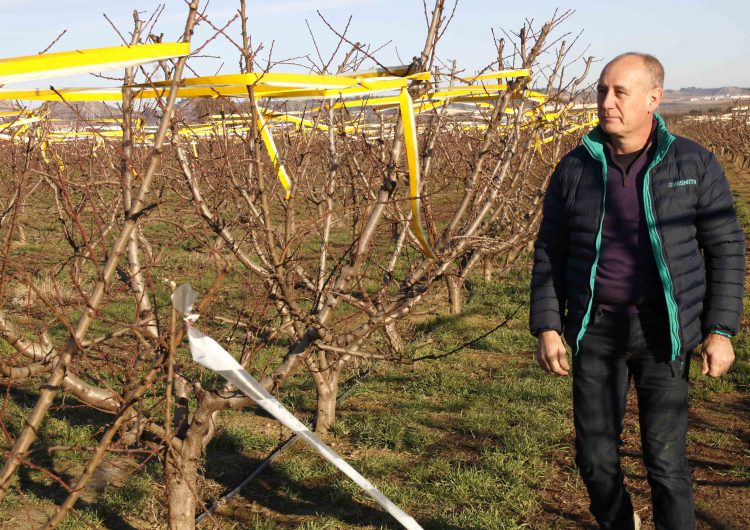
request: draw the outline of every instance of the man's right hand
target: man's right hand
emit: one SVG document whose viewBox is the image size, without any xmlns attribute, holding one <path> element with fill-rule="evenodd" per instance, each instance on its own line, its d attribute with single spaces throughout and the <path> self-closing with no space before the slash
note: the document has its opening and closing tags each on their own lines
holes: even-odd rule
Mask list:
<svg viewBox="0 0 750 530">
<path fill-rule="evenodd" d="M 554 330 L 541 331 L 538 336 L 535 357 L 540 367 L 548 373 L 567 376 L 570 369 L 566 351 L 561 336 Z"/>
</svg>

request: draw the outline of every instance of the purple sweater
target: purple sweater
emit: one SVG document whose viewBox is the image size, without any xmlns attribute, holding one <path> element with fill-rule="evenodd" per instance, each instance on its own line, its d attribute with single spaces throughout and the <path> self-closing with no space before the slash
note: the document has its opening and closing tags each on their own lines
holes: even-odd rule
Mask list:
<svg viewBox="0 0 750 530">
<path fill-rule="evenodd" d="M 653 131 L 649 144 L 627 170 L 615 161 L 611 145 L 607 144 L 607 154 L 608 162 L 606 195 L 600 254 L 596 275 L 595 300 L 600 307 L 611 311 L 631 313 L 638 312 L 640 306 L 658 304 L 662 299 L 662 289 L 651 246 L 643 206 L 643 182 L 646 170 L 655 150 Z"/>
</svg>

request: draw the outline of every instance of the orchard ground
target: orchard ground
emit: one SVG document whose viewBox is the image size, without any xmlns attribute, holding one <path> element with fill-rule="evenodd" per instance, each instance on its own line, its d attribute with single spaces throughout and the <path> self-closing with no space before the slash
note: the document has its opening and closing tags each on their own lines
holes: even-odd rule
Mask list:
<svg viewBox="0 0 750 530">
<path fill-rule="evenodd" d="M 409 318 L 410 345 L 421 355 L 446 353 L 472 340 L 510 316 L 508 325 L 450 356 L 409 366 L 363 363 L 358 369 L 369 372 L 340 406 L 336 424 L 325 440 L 387 495 L 419 521 L 426 530 L 470 530 L 595 528 L 583 485 L 574 469 L 570 379 L 544 375 L 533 360 L 534 339 L 527 333 L 528 258 L 508 275 L 486 282 L 474 278 L 468 285 L 467 300 L 462 315 L 448 316 L 444 292 L 435 293 L 429 309 Z M 747 297 L 743 331 L 734 342 L 738 359 L 729 376 L 717 380 L 701 376 L 698 355 L 691 364 L 689 456 L 694 478 L 699 530 L 750 528 L 750 354 Z M 350 481 L 303 444 L 296 445 L 200 527 L 226 529 L 355 529 L 398 528 L 397 524 Z M 61 528 L 145 529 L 165 527 L 160 464 L 111 454 L 77 508 Z M 251 411 L 222 415 L 221 431 L 208 448 L 201 493 L 207 504 L 244 480 L 289 433 L 272 419 Z M 20 477 L 20 487 L 0 504 L 0 528 L 38 528 L 62 495 L 44 473 L 27 467 Z M 652 527 L 648 487 L 640 457 L 636 402 L 631 392 L 624 436 L 623 456 L 626 480 L 645 528 Z M 44 426 L 45 445 L 85 443 L 93 434 L 88 410 L 78 416 L 69 408 L 48 418 Z M 316 407 L 307 374 L 299 374 L 284 387 L 283 400 L 301 419 L 309 420 Z M 745 231 L 750 233 L 750 174 L 725 161 Z M 43 463 L 62 476 L 75 476 L 85 462 L 67 452 L 62 458 L 51 456 Z M 35 401 L 35 391 L 11 392 L 9 414 L 25 414 Z"/>
</svg>

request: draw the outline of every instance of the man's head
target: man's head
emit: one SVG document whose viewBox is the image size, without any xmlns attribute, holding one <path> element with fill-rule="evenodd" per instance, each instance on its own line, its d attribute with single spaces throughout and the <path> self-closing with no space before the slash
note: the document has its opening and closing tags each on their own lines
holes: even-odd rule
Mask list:
<svg viewBox="0 0 750 530">
<path fill-rule="evenodd" d="M 616 57 L 605 66 L 600 76 L 597 87 L 597 102 L 601 128 L 617 143 L 631 143 L 642 138 L 645 143 L 650 132 L 653 112 L 658 108 L 663 92 L 664 71 L 660 62 L 652 55 L 630 52 Z"/>
</svg>

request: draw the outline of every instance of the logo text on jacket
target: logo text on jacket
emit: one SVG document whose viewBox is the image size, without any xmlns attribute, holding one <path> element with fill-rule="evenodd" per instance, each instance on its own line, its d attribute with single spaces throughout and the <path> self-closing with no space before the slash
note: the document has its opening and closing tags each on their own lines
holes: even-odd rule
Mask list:
<svg viewBox="0 0 750 530">
<path fill-rule="evenodd" d="M 682 179 L 684 180 L 675 181 L 668 184 L 668 188 L 673 188 L 682 186 L 693 185 L 697 185 L 697 182 L 698 183 L 696 179 Z"/>
</svg>

